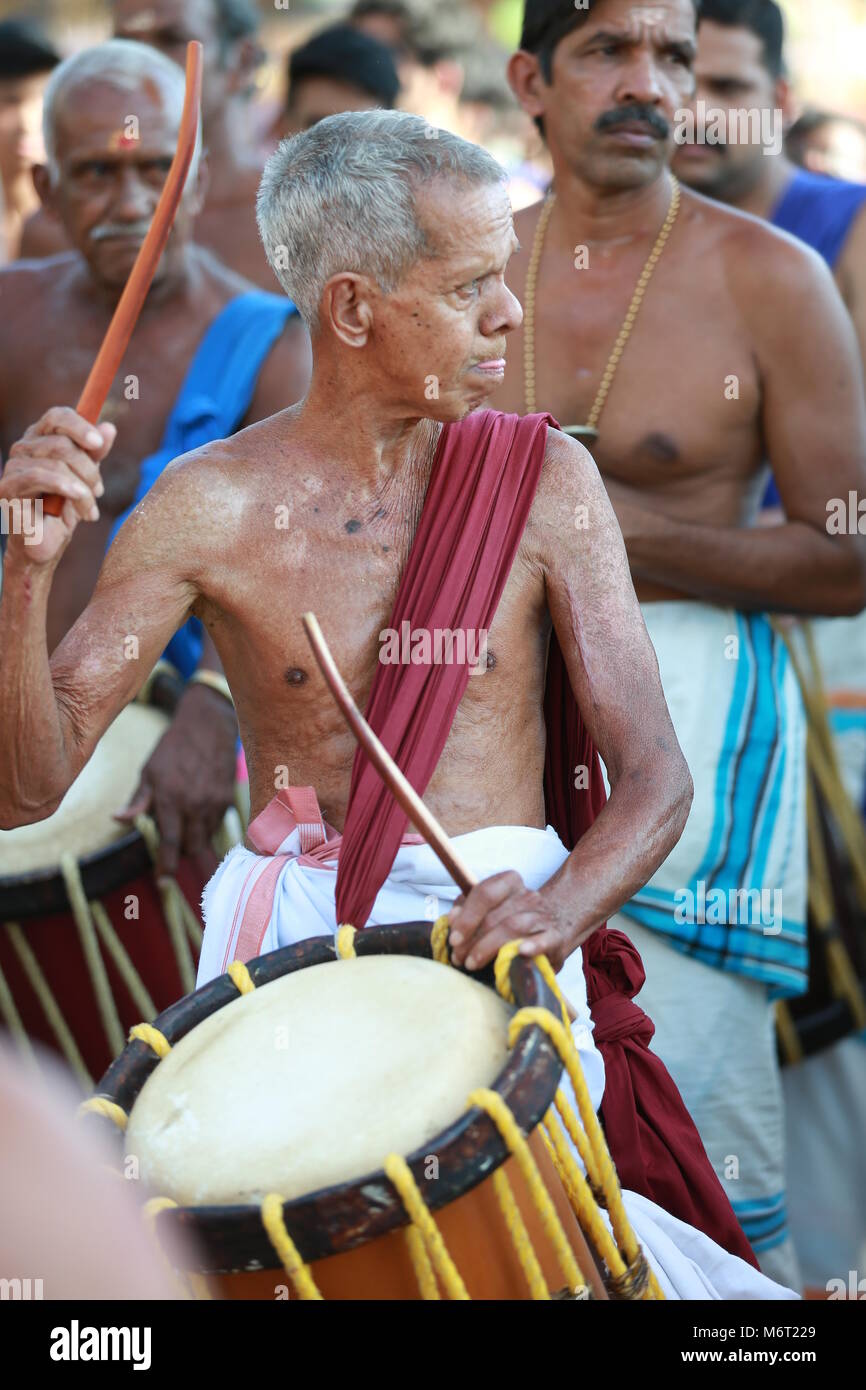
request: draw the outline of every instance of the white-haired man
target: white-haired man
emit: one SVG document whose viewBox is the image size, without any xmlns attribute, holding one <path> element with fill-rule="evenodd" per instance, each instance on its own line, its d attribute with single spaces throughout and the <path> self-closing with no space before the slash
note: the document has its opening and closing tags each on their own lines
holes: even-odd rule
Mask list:
<svg viewBox="0 0 866 1390">
<path fill-rule="evenodd" d="M 0 449 L 8 460 L 14 441 L 54 402 L 76 401 L 148 228 L 173 155 L 184 94 L 183 76 L 175 64 L 145 45 L 114 41 L 79 53 L 56 68 L 44 97 L 47 164 L 36 168 L 36 183 L 47 212 L 60 223 L 74 249 L 43 261 L 20 262 L 0 272 Z M 90 600 L 106 547 L 124 514 L 171 458 L 270 413 L 303 394 L 309 371 L 308 338 L 302 323 L 284 298 L 259 292 L 192 241 L 206 176 L 203 165 L 192 171 L 171 237 L 103 415 L 110 433 L 119 428 L 122 437 L 99 493 L 99 519 L 79 533 L 64 552 L 46 616 L 48 649 L 54 650 Z M 233 798 L 236 722 L 229 702 L 209 685 L 196 680 L 183 694 L 171 729 L 149 764 L 132 812 L 154 811 L 162 832 L 162 869 L 173 873 L 180 850 L 201 851 Z M 169 655 L 184 677 L 193 675 L 201 652 L 201 636 L 186 628 Z M 40 445 L 47 467 L 56 443 L 49 435 Z M 209 640 L 202 659 L 205 667 L 219 667 Z M 148 671 L 134 661 L 141 686 Z"/>
<path fill-rule="evenodd" d="M 468 588 L 451 613 L 479 615 L 473 587 L 484 568 L 486 655 L 479 679 L 470 680 L 467 657 L 449 688 L 453 719 L 417 723 L 413 701 L 400 707 L 417 744 L 435 747 L 430 768 L 415 780 L 482 882 L 450 916 L 455 961 L 473 970 L 491 961 L 503 943 L 521 936 L 523 954 L 548 953 L 575 1008 L 574 1031 L 598 1106 L 604 1071 L 590 1028 L 580 948 L 670 850 L 686 820 L 691 792 L 611 509 L 590 456 L 538 416 L 528 422 L 479 410 L 502 375 L 505 340 L 522 315 L 504 277 L 515 242 L 503 170 L 484 152 L 407 114 L 381 112 L 335 116 L 281 146 L 266 170 L 258 206 L 267 254 L 312 330 L 313 380 L 304 402 L 166 470 L 111 551 L 90 606 L 49 662 L 44 621 L 55 567 L 77 525 L 91 517 L 112 432 L 93 432 L 70 411 L 52 410 L 24 434 L 3 483 L 3 496 L 24 498 L 49 485 L 68 499 L 62 519 L 48 521 L 41 547 L 12 543 L 0 610 L 0 643 L 8 654 L 0 671 L 0 825 L 48 815 L 131 689 L 128 664 L 117 658 L 123 633 L 135 628 L 143 655 L 154 657 L 190 610 L 202 617 L 216 644 L 234 695 L 250 765 L 253 820 L 247 843 L 228 856 L 209 888 L 200 981 L 217 975 L 229 961 L 335 928 L 335 834 L 345 829 L 339 872 L 343 874 L 353 813 L 353 743 L 312 662 L 298 614 L 314 605 L 339 663 L 360 701 L 383 684 L 383 637 L 406 596 L 406 576 L 435 591 L 409 607 L 419 627 L 459 571 Z M 543 702 L 548 644 L 558 652 L 588 731 L 610 769 L 611 797 L 571 853 L 547 824 L 542 783 L 545 737 Z M 629 1209 L 666 1293 L 687 1296 L 790 1297 L 751 1267 L 641 1197 Z M 403 843 L 398 823 L 396 856 L 373 887 L 375 905 L 356 924 L 417 918 L 431 890 L 452 904 L 456 894 L 416 836 Z M 434 688 L 444 667 L 415 655 L 403 669 Z M 63 436 L 49 469 L 40 454 L 47 430 Z M 427 564 L 415 546 L 438 531 Z M 574 528 L 577 510 L 589 517 L 585 531 Z M 500 537 L 509 555 L 500 573 Z"/>
</svg>

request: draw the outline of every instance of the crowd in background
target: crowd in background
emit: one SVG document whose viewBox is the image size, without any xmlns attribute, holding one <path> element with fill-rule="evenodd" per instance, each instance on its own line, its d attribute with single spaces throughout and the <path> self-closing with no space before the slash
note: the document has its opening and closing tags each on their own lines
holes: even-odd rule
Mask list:
<svg viewBox="0 0 866 1390">
<path fill-rule="evenodd" d="M 236 117 L 253 158 L 260 163 L 280 139 L 340 110 L 380 107 L 409 110 L 488 149 L 508 170 L 516 210 L 539 199 L 550 180 L 549 161 L 538 131 L 517 104 L 506 79 L 506 62 L 519 20 L 520 6 L 483 0 L 358 0 L 348 9 L 330 5 L 326 12 L 282 11 L 266 20 L 252 0 L 217 0 L 222 25 L 242 51 L 243 85 L 237 89 Z M 0 263 L 55 248 L 22 240 L 25 222 L 39 207 L 30 172 L 44 157 L 41 123 L 42 92 L 53 68 L 68 53 L 108 32 L 108 14 L 104 33 L 42 25 L 23 10 L 0 23 Z M 801 114 L 787 129 L 787 154 L 794 163 L 813 171 L 855 181 L 866 181 L 866 125 L 855 112 L 801 104 Z"/>
</svg>

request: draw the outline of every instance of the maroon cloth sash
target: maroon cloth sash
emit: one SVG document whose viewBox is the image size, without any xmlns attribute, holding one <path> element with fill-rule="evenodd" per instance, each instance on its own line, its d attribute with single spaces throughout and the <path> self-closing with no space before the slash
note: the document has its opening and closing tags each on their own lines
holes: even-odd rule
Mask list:
<svg viewBox="0 0 866 1390">
<path fill-rule="evenodd" d="M 538 484 L 552 418 L 547 414 L 520 417 L 485 411 L 442 429 L 421 517 L 389 625 L 399 635 L 406 620 L 413 630 L 489 631 L 521 540 Z M 632 998 L 645 980 L 639 954 L 624 934 L 602 927 L 583 944 L 584 971 L 597 1044 L 605 1061 L 606 1083 L 601 1113 L 609 1146 L 623 1186 L 644 1195 L 755 1266 L 757 1262 L 706 1155 L 696 1129 L 663 1062 L 648 1049 L 654 1026 Z M 367 708 L 367 720 L 421 796 L 437 764 L 470 677 L 468 663 L 379 664 Z M 545 703 L 547 734 L 545 793 L 547 817 L 571 851 L 607 800 L 600 764 L 574 698 L 556 634 L 551 635 Z M 407 819 L 359 747 L 355 756 L 336 887 L 337 921 L 364 924 L 397 854 Z M 589 768 L 588 788 L 574 789 L 574 768 Z"/>
</svg>

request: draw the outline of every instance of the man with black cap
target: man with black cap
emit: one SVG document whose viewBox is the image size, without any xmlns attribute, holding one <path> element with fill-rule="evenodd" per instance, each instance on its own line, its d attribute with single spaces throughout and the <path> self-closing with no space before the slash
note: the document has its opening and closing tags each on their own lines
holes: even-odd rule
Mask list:
<svg viewBox="0 0 866 1390">
<path fill-rule="evenodd" d="M 496 406 L 523 412 L 548 410 L 592 450 L 616 509 L 675 727 L 695 781 L 695 800 L 686 831 L 667 861 L 615 921 L 636 941 L 648 973 L 641 1000 L 657 1027 L 654 1045 L 678 1084 L 729 1197 L 771 1276 L 796 1287 L 797 1266 L 786 1228 L 783 1117 L 771 998 L 802 993 L 807 978 L 804 728 L 800 698 L 782 645 L 763 612 L 855 614 L 866 604 L 866 560 L 861 536 L 828 534 L 828 500 L 866 489 L 866 417 L 854 334 L 831 276 L 816 255 L 760 223 L 680 188 L 668 169 L 678 126 L 693 95 L 696 16 L 693 0 L 587 0 L 528 0 L 521 49 L 510 59 L 509 78 L 522 105 L 543 129 L 555 170 L 553 194 L 515 219 L 523 250 L 509 269 L 509 282 L 527 313 Z M 775 530 L 751 530 L 770 455 L 789 520 Z"/>
<path fill-rule="evenodd" d="M 23 222 L 38 207 L 39 201 L 32 182 L 31 170 L 43 157 L 41 130 L 43 89 L 50 73 L 60 60 L 60 56 L 31 22 L 21 19 L 10 19 L 0 24 L 0 263 L 18 257 Z"/>
<path fill-rule="evenodd" d="M 290 55 L 288 66 L 288 90 L 286 107 L 276 123 L 274 133 L 280 138 L 308 129 L 325 117 L 347 111 L 394 108 L 401 87 L 392 51 L 377 39 L 349 25 L 335 25 L 319 33 Z"/>
</svg>

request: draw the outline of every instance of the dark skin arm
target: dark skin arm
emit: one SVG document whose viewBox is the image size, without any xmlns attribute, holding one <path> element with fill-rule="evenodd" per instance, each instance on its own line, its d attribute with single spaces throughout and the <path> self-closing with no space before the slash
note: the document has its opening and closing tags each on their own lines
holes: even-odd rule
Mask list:
<svg viewBox="0 0 866 1390">
<path fill-rule="evenodd" d="M 138 789 L 127 807 L 118 813 L 118 818 L 130 821 L 144 812 L 154 816 L 160 831 L 159 872 L 171 875 L 176 871 L 181 853 L 194 857 L 207 867 L 211 841 L 234 797 L 238 727 L 233 705 L 219 692 L 201 683 L 190 683 L 179 701 L 172 723 L 143 770 Z M 263 363 L 245 425 L 267 418 L 303 396 L 310 382 L 311 354 L 308 333 L 301 319 L 293 316 Z M 199 670 L 223 673 L 221 662 L 209 634 L 205 632 Z"/>
<path fill-rule="evenodd" d="M 827 268 L 813 253 L 780 243 L 770 286 L 754 284 L 754 267 L 739 268 L 739 297 L 752 329 L 762 379 L 764 440 L 784 506 L 785 524 L 767 530 L 696 524 L 666 517 L 636 489 L 614 480 L 607 481 L 635 578 L 666 584 L 693 598 L 750 611 L 769 611 L 799 615 L 854 616 L 866 606 L 866 536 L 828 534 L 828 502 L 853 492 L 866 497 L 866 404 L 855 332 Z"/>
<path fill-rule="evenodd" d="M 866 205 L 864 205 L 851 228 L 836 269 L 836 278 L 856 331 L 862 362 L 866 367 Z"/>
<path fill-rule="evenodd" d="M 69 408 L 52 408 L 13 446 L 0 486 L 0 497 L 12 500 L 58 493 L 65 499 L 61 518 L 45 517 L 41 542 L 29 546 L 21 536 L 9 536 L 0 606 L 0 728 L 0 828 L 10 829 L 51 815 L 112 721 L 135 695 L 169 639 L 198 599 L 191 575 L 200 545 L 200 496 L 171 493 L 164 475 L 146 502 L 138 526 L 125 532 L 109 552 L 91 603 L 49 660 L 46 635 L 48 598 L 57 563 L 79 524 L 96 518 L 102 489 L 99 467 L 115 439 L 114 425 L 103 424 L 96 430 Z M 125 644 L 131 633 L 139 640 L 139 661 L 125 659 Z"/>
<path fill-rule="evenodd" d="M 527 938 L 520 950 L 527 955 L 546 954 L 557 971 L 568 956 L 651 877 L 681 835 L 692 800 L 691 778 L 670 719 L 653 650 L 632 585 L 622 539 L 593 461 L 580 445 L 551 430 L 544 475 L 530 521 L 543 574 L 550 615 L 566 661 L 570 683 L 588 729 L 608 771 L 612 792 L 604 809 L 554 877 L 538 893 L 526 889 L 518 874 L 510 872 L 487 878 L 451 911 L 451 943 L 456 963 L 475 969 L 489 963 L 503 944 L 517 937 Z M 576 507 L 588 507 L 588 528 L 575 529 Z"/>
</svg>

